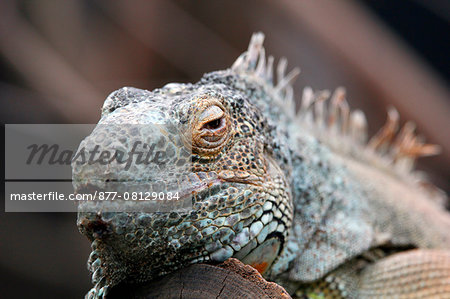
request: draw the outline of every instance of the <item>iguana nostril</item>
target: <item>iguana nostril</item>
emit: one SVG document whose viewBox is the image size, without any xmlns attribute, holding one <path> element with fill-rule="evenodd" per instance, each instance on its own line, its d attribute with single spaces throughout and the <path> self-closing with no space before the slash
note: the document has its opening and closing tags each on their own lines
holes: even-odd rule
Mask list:
<svg viewBox="0 0 450 299">
<path fill-rule="evenodd" d="M 102 220 L 98 220 L 89 224 L 90 227 L 93 235 L 96 239 L 97 238 L 101 239 L 105 234 L 106 233 L 110 231 L 109 228 L 108 224 Z"/>
<path fill-rule="evenodd" d="M 93 213 L 87 213 L 83 219 L 79 222 L 79 227 L 86 232 L 86 235 L 89 235 L 93 237 L 91 238 L 97 239 L 101 239 L 111 232 L 111 228 L 109 224 L 103 220 L 100 216 Z"/>
</svg>

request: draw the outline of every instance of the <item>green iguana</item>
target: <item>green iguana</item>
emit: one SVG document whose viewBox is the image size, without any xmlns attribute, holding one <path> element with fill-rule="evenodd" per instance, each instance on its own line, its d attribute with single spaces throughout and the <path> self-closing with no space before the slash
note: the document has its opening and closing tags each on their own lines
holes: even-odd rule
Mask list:
<svg viewBox="0 0 450 299">
<path fill-rule="evenodd" d="M 169 190 L 169 183 L 176 183 L 181 197 L 192 196 L 192 209 L 167 212 L 128 211 L 108 212 L 104 208 L 92 213 L 86 210 L 87 203 L 80 204 L 77 224 L 80 230 L 92 243 L 92 252 L 87 263 L 95 286 L 86 296 L 90 298 L 104 297 L 109 288 L 121 282 L 135 283 L 147 281 L 195 263 L 218 263 L 234 257 L 254 267 L 268 279 L 284 286 L 290 293 L 302 298 L 390 298 L 409 297 L 450 298 L 450 216 L 438 202 L 444 196 L 436 189 L 427 187 L 413 167 L 416 157 L 438 153 L 438 146 L 423 144 L 414 132 L 414 125 L 409 122 L 399 129 L 397 111 L 391 109 L 385 126 L 367 142 L 366 116 L 360 111 L 351 111 L 346 103 L 344 90 L 339 88 L 332 95 L 327 91 L 314 92 L 311 88 L 304 88 L 300 109 L 295 108 L 292 85 L 299 72 L 298 68 L 286 74 L 287 61 L 282 58 L 274 71 L 272 55 L 266 58 L 262 32 L 252 36 L 248 50 L 239 57 L 231 68 L 206 74 L 195 84 L 170 83 L 162 88 L 150 91 L 126 87 L 113 92 L 105 101 L 98 127 L 79 146 L 86 150 L 97 144 L 102 149 L 122 149 L 127 153 L 138 138 L 142 138 L 168 153 L 168 162 L 174 171 L 136 164 L 126 169 L 120 163 L 73 165 L 74 186 L 78 193 L 88 190 L 106 190 L 106 182 L 134 182 L 143 187 L 149 181 L 158 182 L 157 190 Z M 129 124 L 150 125 L 153 129 L 145 133 L 129 128 Z M 121 126 L 125 138 L 118 138 L 109 127 Z M 113 203 L 120 207 L 136 204 L 123 200 Z"/>
</svg>

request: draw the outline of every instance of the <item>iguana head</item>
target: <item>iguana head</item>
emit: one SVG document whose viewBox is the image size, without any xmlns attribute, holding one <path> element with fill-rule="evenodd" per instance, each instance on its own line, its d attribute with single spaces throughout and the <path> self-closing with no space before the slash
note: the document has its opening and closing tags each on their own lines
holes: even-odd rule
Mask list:
<svg viewBox="0 0 450 299">
<path fill-rule="evenodd" d="M 290 226 L 293 214 L 289 184 L 291 168 L 286 141 L 287 136 L 270 103 L 274 93 L 287 93 L 288 84 L 280 80 L 279 90 L 269 82 L 267 66 L 260 67 L 261 74 L 256 77 L 255 52 L 254 46 L 262 43 L 262 35 L 256 35 L 248 51 L 241 56 L 233 67 L 227 70 L 207 74 L 196 84 L 169 84 L 153 91 L 130 88 L 123 88 L 111 94 L 104 103 L 101 120 L 94 131 L 81 143 L 79 151 L 121 151 L 134 157 L 132 165 L 117 162 L 73 164 L 73 178 L 76 192 L 97 191 L 97 196 L 104 191 L 135 192 L 139 198 L 152 197 L 152 193 L 177 193 L 181 200 L 188 200 L 189 208 L 149 212 L 146 208 L 155 202 L 133 202 L 131 194 L 127 200 L 103 201 L 92 210 L 92 203 L 82 203 L 79 208 L 78 222 L 79 230 L 92 241 L 93 251 L 88 265 L 93 274 L 93 282 L 102 285 L 112 285 L 123 280 L 130 282 L 144 281 L 170 272 L 192 263 L 201 262 L 221 262 L 232 256 L 254 266 L 263 273 L 269 269 L 282 248 Z M 154 151 L 150 159 L 154 162 L 156 152 L 162 153 L 158 163 L 137 163 L 137 148 L 143 152 Z M 113 182 L 115 190 L 108 190 Z M 248 74 L 247 69 L 252 69 L 252 76 Z M 267 118 L 270 113 L 276 117 Z"/>
</svg>

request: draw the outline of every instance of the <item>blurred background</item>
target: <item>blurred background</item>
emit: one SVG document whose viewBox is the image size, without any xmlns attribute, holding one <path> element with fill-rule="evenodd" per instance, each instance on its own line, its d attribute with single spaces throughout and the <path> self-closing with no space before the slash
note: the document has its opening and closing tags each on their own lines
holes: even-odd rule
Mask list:
<svg viewBox="0 0 450 299">
<path fill-rule="evenodd" d="M 0 0 L 0 117 L 4 123 L 97 123 L 104 98 L 111 92 L 123 86 L 132 86 L 150 90 L 170 82 L 195 82 L 206 72 L 227 68 L 247 46 L 252 32 L 263 31 L 266 35 L 266 51 L 277 58 L 286 57 L 291 67 L 300 66 L 302 73 L 295 85 L 298 101 L 303 87 L 311 86 L 315 89 L 332 89 L 345 85 L 351 107 L 365 110 L 372 135 L 385 122 L 387 106 L 396 106 L 403 121 L 412 119 L 429 142 L 442 145 L 443 151 L 440 156 L 422 159 L 417 167 L 430 173 L 430 180 L 449 194 L 450 188 L 450 157 L 449 36 L 450 2 L 436 0 L 320 1 L 264 0 L 232 1 L 130 0 L 126 1 L 86 0 Z M 91 247 L 78 232 L 75 224 L 76 215 L 69 213 L 0 213 L 0 272 L 3 298 L 37 298 L 80 298 L 91 286 L 85 264 Z"/>
</svg>

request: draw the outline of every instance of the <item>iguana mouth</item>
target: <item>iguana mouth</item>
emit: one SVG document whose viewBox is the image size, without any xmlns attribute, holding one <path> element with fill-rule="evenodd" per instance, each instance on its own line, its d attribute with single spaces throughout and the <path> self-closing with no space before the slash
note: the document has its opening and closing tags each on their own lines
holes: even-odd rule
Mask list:
<svg viewBox="0 0 450 299">
<path fill-rule="evenodd" d="M 244 183 L 255 185 L 259 185 L 262 181 L 262 179 L 253 174 L 241 171 L 235 171 L 225 170 L 218 173 L 214 171 L 208 172 L 193 172 L 182 176 L 182 177 L 173 189 L 167 189 L 162 192 L 171 192 L 176 193 L 179 200 L 186 199 L 190 197 L 199 195 L 200 196 L 205 195 L 215 187 L 225 183 Z M 130 183 L 130 181 L 117 179 L 105 179 L 98 185 L 88 182 L 78 184 L 75 189 L 75 193 L 80 194 L 98 194 L 99 192 L 108 193 L 117 193 L 116 186 Z M 139 180 L 131 182 L 133 184 L 140 184 L 147 185 L 152 182 Z M 142 189 L 141 192 L 155 192 L 154 190 Z M 138 192 L 132 189 L 131 188 L 128 192 Z"/>
<path fill-rule="evenodd" d="M 178 193 L 178 202 L 190 203 L 187 207 L 180 208 L 180 206 L 173 205 L 173 210 L 167 210 L 161 212 L 170 214 L 172 212 L 178 213 L 182 217 L 186 217 L 192 213 L 202 213 L 198 205 L 205 206 L 211 200 L 217 201 L 217 196 L 226 189 L 241 184 L 248 184 L 254 187 L 261 186 L 262 179 L 252 174 L 245 173 L 241 171 L 234 172 L 226 170 L 218 173 L 214 171 L 208 172 L 193 172 L 183 176 L 180 184 L 180 188 L 176 190 Z M 85 202 L 81 202 L 79 206 L 79 212 L 83 214 L 79 219 L 79 225 L 87 236 L 92 239 L 106 240 L 114 235 L 120 234 L 120 224 L 114 220 L 120 213 L 130 215 L 129 212 L 140 214 L 146 213 L 152 217 L 158 218 L 161 211 L 148 209 L 150 202 L 143 200 L 135 200 L 137 201 L 125 200 L 123 197 L 118 200 L 96 200 Z M 90 182 L 77 185 L 75 193 L 82 194 L 116 193 L 113 189 L 109 189 Z M 123 181 L 111 179 L 105 179 L 103 182 L 125 184 L 129 182 Z M 117 215 L 111 216 L 112 213 Z"/>
</svg>

